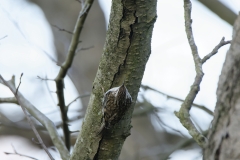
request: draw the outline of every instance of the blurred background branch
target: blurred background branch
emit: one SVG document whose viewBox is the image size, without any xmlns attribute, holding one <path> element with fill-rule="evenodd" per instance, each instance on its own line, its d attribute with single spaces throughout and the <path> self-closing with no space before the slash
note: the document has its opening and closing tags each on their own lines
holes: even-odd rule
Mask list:
<svg viewBox="0 0 240 160">
<path fill-rule="evenodd" d="M 231 25 L 233 25 L 235 20 L 236 20 L 237 16 L 237 14 L 233 12 L 230 8 L 220 1 L 218 0 L 199 0 L 199 2 L 200 2 L 208 8 L 217 15 L 225 21 Z"/>
</svg>

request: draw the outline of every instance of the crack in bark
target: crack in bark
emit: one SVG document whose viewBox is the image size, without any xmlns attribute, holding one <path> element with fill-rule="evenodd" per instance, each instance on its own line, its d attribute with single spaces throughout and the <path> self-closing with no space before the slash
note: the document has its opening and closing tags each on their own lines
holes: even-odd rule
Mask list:
<svg viewBox="0 0 240 160">
<path fill-rule="evenodd" d="M 125 6 L 124 7 L 123 0 L 122 0 L 123 8 L 122 17 L 119 22 L 120 22 L 120 27 L 118 36 L 117 47 L 121 47 L 119 45 L 120 41 L 126 37 L 128 37 L 128 39 L 129 43 L 127 47 L 123 47 L 126 48 L 126 52 L 125 56 L 122 60 L 122 63 L 119 64 L 117 72 L 114 75 L 111 85 L 109 89 L 113 87 L 113 83 L 118 75 L 120 74 L 122 66 L 123 67 L 125 67 L 125 66 L 129 52 L 130 46 L 131 48 L 133 33 L 134 33 L 133 28 L 134 30 L 134 24 L 138 23 L 138 17 L 136 15 L 136 8 L 134 11 L 133 15 L 135 19 L 134 19 L 133 23 L 129 24 L 129 27 L 130 31 L 128 35 L 126 33 L 125 28 L 122 27 L 122 23 L 123 23 L 128 20 L 125 19 L 126 17 L 127 12 L 129 12 Z M 96 160 L 98 159 L 98 155 L 100 150 L 102 141 L 104 137 L 104 132 L 101 139 L 99 142 L 98 150 L 97 151 L 94 157 L 94 160 Z M 131 134 L 127 134 L 128 136 Z"/>
<path fill-rule="evenodd" d="M 129 52 L 130 46 L 131 48 L 133 33 L 134 33 L 133 30 L 134 29 L 133 26 L 134 24 L 138 23 L 138 19 L 136 15 L 136 9 L 134 13 L 135 20 L 134 20 L 133 24 L 130 25 L 130 29 L 129 40 L 129 46 L 128 46 L 126 55 L 124 59 L 123 66 L 125 66 L 127 57 Z"/>
<path fill-rule="evenodd" d="M 134 33 L 133 30 L 134 29 L 133 26 L 134 24 L 138 23 L 138 17 L 136 15 L 136 10 L 135 8 L 133 15 L 135 19 L 134 19 L 133 23 L 129 24 L 130 31 L 128 37 L 129 45 L 126 47 L 123 48 L 127 48 L 126 51 L 126 53 L 122 63 L 119 64 L 117 72 L 115 73 L 110 87 L 109 89 L 113 87 L 113 83 L 115 80 L 117 76 L 118 75 L 119 75 L 121 71 L 121 67 L 123 66 L 123 67 L 125 66 L 129 51 L 130 47 L 131 47 L 133 34 Z M 125 37 L 127 37 L 125 30 L 122 26 L 122 24 L 125 20 L 126 22 L 125 18 L 127 13 L 125 12 L 128 12 L 126 8 L 123 3 L 123 0 L 122 1 L 123 7 L 122 18 L 120 20 L 120 26 L 118 38 L 117 44 L 117 48 L 119 46 L 119 42 Z"/>
<path fill-rule="evenodd" d="M 100 147 L 103 139 L 103 135 L 100 141 L 99 140 L 99 145 L 96 153 L 93 159 L 94 160 L 98 160 L 98 154 L 100 150 Z"/>
<path fill-rule="evenodd" d="M 219 160 L 220 159 L 221 149 L 224 139 L 230 138 L 229 137 L 229 135 L 227 131 L 226 134 L 223 135 L 217 149 L 215 153 L 215 155 L 214 160 Z"/>
</svg>

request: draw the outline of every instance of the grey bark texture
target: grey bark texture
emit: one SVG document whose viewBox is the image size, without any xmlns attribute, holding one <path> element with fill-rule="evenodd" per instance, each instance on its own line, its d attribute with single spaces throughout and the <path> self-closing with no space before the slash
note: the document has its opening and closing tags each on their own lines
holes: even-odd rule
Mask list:
<svg viewBox="0 0 240 160">
<path fill-rule="evenodd" d="M 239 79 L 240 75 L 240 14 L 234 24 L 233 35 L 233 39 L 229 51 L 227 52 L 226 59 L 224 63 L 222 71 L 219 80 L 217 92 L 217 101 L 215 110 L 214 115 L 214 119 L 212 123 L 212 126 L 209 132 L 208 136 L 209 142 L 208 146 L 204 150 L 204 160 L 236 160 L 240 159 L 240 154 L 239 150 L 240 146 L 240 126 L 239 128 L 240 120 L 240 83 Z"/>
<path fill-rule="evenodd" d="M 131 120 L 133 109 L 137 96 L 147 61 L 151 52 L 151 40 L 153 25 L 156 19 L 156 0 L 145 1 L 137 0 L 112 0 L 112 6 L 109 27 L 103 53 L 97 73 L 97 74 L 93 83 L 93 89 L 81 130 L 74 148 L 71 158 L 71 160 L 100 159 L 106 160 L 107 159 L 118 159 L 121 149 L 126 137 L 130 135 L 131 124 Z M 120 122 L 113 127 L 113 129 L 107 131 L 103 136 L 97 134 L 101 125 L 102 113 L 102 102 L 103 94 L 102 87 L 105 92 L 111 88 L 121 85 L 124 81 L 133 99 L 133 103 L 130 108 Z"/>
</svg>

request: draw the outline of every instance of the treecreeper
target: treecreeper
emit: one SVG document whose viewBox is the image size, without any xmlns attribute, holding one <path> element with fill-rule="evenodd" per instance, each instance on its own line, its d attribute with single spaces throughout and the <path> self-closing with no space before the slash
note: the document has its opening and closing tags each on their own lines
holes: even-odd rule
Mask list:
<svg viewBox="0 0 240 160">
<path fill-rule="evenodd" d="M 125 114 L 128 109 L 131 105 L 132 101 L 132 98 L 126 87 L 124 83 L 121 86 L 112 88 L 105 93 L 104 94 L 102 105 L 102 109 L 103 115 L 102 124 L 98 134 L 103 133 L 104 129 L 110 129 L 117 123 L 118 123 Z"/>
</svg>

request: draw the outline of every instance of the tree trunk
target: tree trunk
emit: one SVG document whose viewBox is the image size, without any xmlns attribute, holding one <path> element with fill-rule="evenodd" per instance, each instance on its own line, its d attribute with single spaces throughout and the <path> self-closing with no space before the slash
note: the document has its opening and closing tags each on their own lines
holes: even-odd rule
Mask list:
<svg viewBox="0 0 240 160">
<path fill-rule="evenodd" d="M 139 0 L 113 0 L 112 5 L 109 28 L 107 33 L 107 37 L 103 53 L 96 77 L 93 84 L 93 89 L 92 93 L 82 127 L 73 151 L 71 158 L 71 160 L 100 159 L 117 159 L 120 154 L 122 146 L 127 136 L 130 136 L 131 120 L 133 109 L 137 96 L 147 61 L 151 52 L 151 40 L 153 25 L 156 19 L 156 0 L 143 1 Z M 102 112 L 102 101 L 103 95 L 102 86 L 105 92 L 111 88 L 118 86 L 124 82 L 124 81 L 133 99 L 133 102 L 130 108 L 120 122 L 116 124 L 113 128 L 109 130 L 102 136 L 97 134 L 101 126 Z"/>
<path fill-rule="evenodd" d="M 217 94 L 217 100 L 212 127 L 209 132 L 208 136 L 209 142 L 208 146 L 204 150 L 204 160 L 235 160 L 240 159 L 240 150 L 239 152 L 240 144 L 240 98 L 240 14 L 235 23 L 233 33 L 233 39 L 229 50 L 226 56 L 226 58 L 219 81 L 218 85 Z"/>
</svg>

